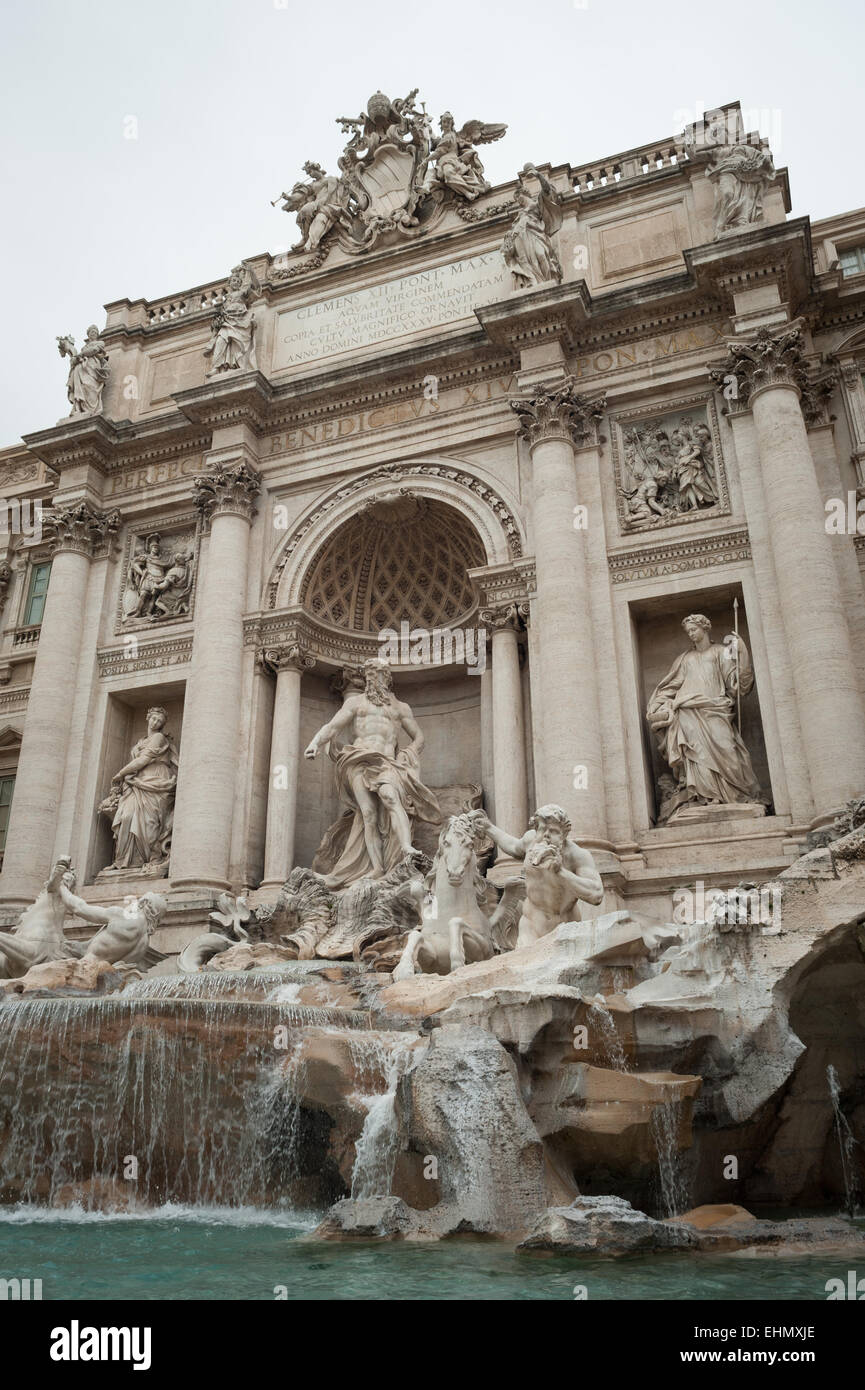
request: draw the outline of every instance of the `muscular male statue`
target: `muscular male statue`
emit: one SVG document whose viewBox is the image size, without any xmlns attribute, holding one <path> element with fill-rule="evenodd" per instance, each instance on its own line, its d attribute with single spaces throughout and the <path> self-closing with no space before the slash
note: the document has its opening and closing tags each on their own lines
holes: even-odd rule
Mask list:
<svg viewBox="0 0 865 1390">
<path fill-rule="evenodd" d="M 604 901 L 604 887 L 590 852 L 568 837 L 571 827 L 566 812 L 559 806 L 551 804 L 539 808 L 531 819 L 529 830 L 519 839 L 494 826 L 482 812 L 472 813 L 481 819 L 483 828 L 505 854 L 524 861 L 526 866 L 526 897 L 518 926 L 516 949 L 531 944 L 563 922 L 575 920 L 575 908 L 578 901 L 585 901 L 597 907 Z"/>
<path fill-rule="evenodd" d="M 324 878 L 329 887 L 341 888 L 362 878 L 381 879 L 412 849 L 412 818 L 438 823 L 442 817 L 435 797 L 419 780 L 419 758 L 424 746 L 424 737 L 408 705 L 395 698 L 388 662 L 371 658 L 364 665 L 365 690 L 347 697 L 340 711 L 317 732 L 304 753 L 311 760 L 325 746 L 336 765 L 339 794 L 353 812 L 353 819 L 338 858 Z M 333 747 L 337 736 L 345 730 L 351 742 Z M 398 747 L 400 730 L 412 740 L 403 750 Z"/>
</svg>

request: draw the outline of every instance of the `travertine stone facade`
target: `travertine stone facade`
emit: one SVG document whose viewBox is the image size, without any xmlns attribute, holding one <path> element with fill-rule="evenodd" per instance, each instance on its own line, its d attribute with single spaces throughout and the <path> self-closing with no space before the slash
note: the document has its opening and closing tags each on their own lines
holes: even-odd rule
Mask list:
<svg viewBox="0 0 865 1390">
<path fill-rule="evenodd" d="M 158 706 L 177 745 L 178 771 L 160 950 L 177 949 L 226 887 L 268 899 L 296 865 L 309 866 L 339 812 L 333 760 L 301 757 L 314 734 L 333 718 L 386 637 L 399 647 L 393 684 L 423 733 L 423 782 L 444 804 L 452 787 L 481 786 L 485 812 L 508 835 L 521 836 L 535 807 L 561 805 L 602 871 L 608 908 L 625 903 L 669 916 L 670 892 L 697 879 L 719 887 L 775 874 L 848 799 L 865 791 L 865 535 L 856 532 L 865 477 L 865 275 L 841 273 L 841 252 L 865 244 L 865 216 L 849 213 L 816 225 L 791 211 L 787 175 L 731 104 L 689 130 L 588 166 L 526 166 L 511 184 L 490 188 L 476 148 L 508 128 L 443 118 L 436 135 L 413 100 L 374 95 L 362 117 L 343 125 L 348 144 L 282 196 L 300 224 L 297 250 L 238 260 L 230 278 L 154 301 L 115 301 L 80 352 L 65 338 L 73 413 L 0 454 L 3 496 L 45 509 L 40 525 L 10 527 L 0 580 L 5 597 L 0 655 L 0 771 L 16 775 L 0 888 L 0 921 L 33 898 L 59 854 L 71 854 L 90 902 L 119 902 L 137 886 L 112 870 L 111 826 L 99 809 Z M 725 806 L 683 802 L 645 709 L 687 645 L 681 622 L 698 614 L 709 623 L 721 691 L 759 788 Z M 739 690 L 736 652 L 751 664 Z M 520 868 L 500 855 L 499 878 Z"/>
</svg>

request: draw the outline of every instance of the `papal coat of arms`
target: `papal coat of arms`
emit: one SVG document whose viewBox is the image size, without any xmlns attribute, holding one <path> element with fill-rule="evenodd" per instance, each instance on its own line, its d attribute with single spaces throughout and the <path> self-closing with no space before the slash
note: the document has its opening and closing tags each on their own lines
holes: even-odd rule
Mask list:
<svg viewBox="0 0 865 1390">
<path fill-rule="evenodd" d="M 417 88 L 404 97 L 391 100 L 383 92 L 375 92 L 358 118 L 338 118 L 342 133 L 350 137 L 338 161 L 338 175 L 329 174 L 318 164 L 309 160 L 303 167 L 308 177 L 273 201 L 282 203 L 284 211 L 296 213 L 301 239 L 292 250 L 316 252 L 332 230 L 348 250 L 366 251 L 385 235 L 414 236 L 422 232 L 448 198 L 470 203 L 490 189 L 475 146 L 502 138 L 508 126 L 469 121 L 457 132 L 453 116 L 448 111 L 441 117 L 438 137 L 423 106 L 416 107 Z"/>
</svg>

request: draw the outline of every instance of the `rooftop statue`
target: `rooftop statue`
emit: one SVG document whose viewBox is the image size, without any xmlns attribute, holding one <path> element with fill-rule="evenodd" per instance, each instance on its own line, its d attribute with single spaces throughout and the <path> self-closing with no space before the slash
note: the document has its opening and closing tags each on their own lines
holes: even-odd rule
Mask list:
<svg viewBox="0 0 865 1390">
<path fill-rule="evenodd" d="M 379 90 L 370 97 L 365 110 L 356 117 L 337 118 L 342 133 L 349 138 L 338 161 L 339 175 L 329 174 L 317 163 L 309 160 L 303 167 L 309 181 L 299 181 L 273 202 L 281 202 L 284 212 L 295 212 L 301 236 L 293 251 L 317 252 L 328 233 L 335 227 L 345 232 L 347 249 L 366 251 L 384 234 L 418 235 L 423 229 L 423 220 L 447 196 L 472 202 L 489 189 L 475 145 L 501 139 L 507 125 L 469 121 L 457 132 L 451 113 L 443 114 L 437 139 L 423 104 L 416 106 L 417 88 L 404 97 L 392 99 Z"/>
<path fill-rule="evenodd" d="M 389 663 L 373 658 L 364 663 L 365 691 L 349 694 L 339 712 L 317 732 L 304 753 L 311 760 L 325 747 L 336 766 L 338 791 L 350 810 L 327 834 L 314 865 L 325 868 L 325 884 L 333 888 L 342 888 L 362 878 L 381 879 L 404 857 L 417 853 L 412 846 L 412 818 L 438 823 L 441 815 L 435 796 L 420 781 L 418 766 L 425 740 L 408 704 L 395 699 Z M 398 743 L 400 731 L 409 737 L 410 743 L 400 750 Z M 338 745 L 336 736 L 345 733 L 352 741 Z"/>
<path fill-rule="evenodd" d="M 562 223 L 561 196 L 545 176 L 530 162 L 517 174 L 518 184 L 514 197 L 517 209 L 516 216 L 502 243 L 502 252 L 506 265 L 511 269 L 514 289 L 518 290 L 551 282 L 561 283 L 563 271 L 552 240 Z M 539 185 L 539 191 L 535 194 L 528 183 L 532 175 Z"/>
<path fill-rule="evenodd" d="M 101 413 L 103 390 L 109 376 L 109 361 L 104 341 L 100 338 L 98 326 L 90 325 L 80 350 L 76 349 L 74 339 L 71 335 L 57 338 L 58 348 L 61 356 L 70 357 L 70 363 L 67 384 L 67 395 L 72 407 L 70 418 L 79 415 L 92 416 Z"/>
<path fill-rule="evenodd" d="M 506 132 L 507 126 L 503 124 L 488 124 L 475 120 L 468 122 L 456 132 L 454 118 L 450 112 L 445 112 L 440 119 L 440 136 L 432 146 L 429 162 L 433 169 L 428 179 L 428 188 L 442 187 L 450 189 L 471 201 L 489 190 L 490 186 L 484 176 L 484 167 L 474 146 L 499 140 Z"/>
<path fill-rule="evenodd" d="M 214 315 L 211 340 L 204 349 L 205 356 L 212 358 L 209 374 L 235 370 L 255 370 L 257 366 L 255 347 L 256 320 L 252 305 L 261 293 L 260 283 L 251 267 L 244 262 L 232 269 L 225 297 Z"/>
</svg>

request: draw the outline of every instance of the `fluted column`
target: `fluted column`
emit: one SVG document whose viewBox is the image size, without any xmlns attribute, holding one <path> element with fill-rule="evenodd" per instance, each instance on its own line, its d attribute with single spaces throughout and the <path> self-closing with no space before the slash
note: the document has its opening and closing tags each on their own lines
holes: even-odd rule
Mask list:
<svg viewBox="0 0 865 1390">
<path fill-rule="evenodd" d="M 538 803 L 557 803 L 569 813 L 574 837 L 588 845 L 607 846 L 604 777 L 594 643 L 590 612 L 586 524 L 602 525 L 600 516 L 584 517 L 577 486 L 574 446 L 592 442 L 605 404 L 603 396 L 589 401 L 577 394 L 573 377 L 556 386 L 540 390 L 535 396 L 510 402 L 522 422 L 520 431 L 531 449 L 533 480 L 532 515 L 538 597 L 532 611 L 537 615 L 539 665 L 543 695 L 543 740 L 536 766 Z"/>
<path fill-rule="evenodd" d="M 512 835 L 521 836 L 528 827 L 528 814 L 525 727 L 518 641 L 517 636 L 524 614 L 517 604 L 509 604 L 493 609 L 481 610 L 480 623 L 492 629 L 492 736 L 495 777 L 495 823 Z"/>
<path fill-rule="evenodd" d="M 260 484 L 259 475 L 243 461 L 222 464 L 194 481 L 194 501 L 211 527 L 207 562 L 196 600 L 196 623 L 192 672 L 186 694 L 175 810 L 170 875 L 173 886 L 227 888 L 233 810 L 239 787 L 240 769 L 239 715 L 242 689 L 243 617 L 245 605 L 250 524 Z"/>
<path fill-rule="evenodd" d="M 294 864 L 294 855 L 300 746 L 300 710 L 302 673 L 315 665 L 315 659 L 295 643 L 275 649 L 269 649 L 262 654 L 263 663 L 277 674 L 273 714 L 265 843 L 265 855 L 263 887 L 282 886 Z"/>
<path fill-rule="evenodd" d="M 846 618 L 840 599 L 837 572 L 803 414 L 819 408 L 804 362 L 801 331 L 796 326 L 777 334 L 761 328 L 753 342 L 731 344 L 726 364 L 711 374 L 729 388 L 735 382 L 732 408 L 752 410 L 768 524 L 768 531 L 817 821 L 826 819 L 847 800 L 865 792 L 865 716 Z"/>
<path fill-rule="evenodd" d="M 69 738 L 91 559 L 108 551 L 121 520 L 118 512 L 102 513 L 86 502 L 58 507 L 43 520 L 54 556 L 26 714 L 3 867 L 1 896 L 8 904 L 33 900 L 49 873 L 55 851 L 55 836 Z"/>
</svg>

